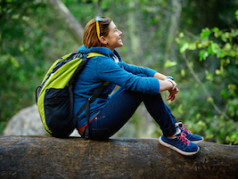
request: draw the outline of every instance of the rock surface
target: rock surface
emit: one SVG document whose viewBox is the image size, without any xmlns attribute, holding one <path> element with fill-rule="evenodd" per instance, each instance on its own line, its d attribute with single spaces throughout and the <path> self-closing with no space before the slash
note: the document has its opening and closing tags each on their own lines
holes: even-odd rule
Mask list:
<svg viewBox="0 0 238 179">
<path fill-rule="evenodd" d="M 9 120 L 8 124 L 3 133 L 5 135 L 41 135 L 45 134 L 45 131 L 42 124 L 38 110 L 36 105 L 32 105 L 32 106 L 25 108 L 20 111 Z"/>
<path fill-rule="evenodd" d="M 3 133 L 4 136 L 15 135 L 24 135 L 26 136 L 31 135 L 29 136 L 36 135 L 43 135 L 43 137 L 47 133 L 44 128 L 38 111 L 36 104 L 29 107 L 25 108 L 20 111 L 10 119 Z M 76 130 L 70 135 L 73 136 L 79 136 L 78 132 Z"/>
<path fill-rule="evenodd" d="M 213 143 L 203 142 L 199 144 L 201 148 L 200 152 L 194 156 L 190 157 L 185 157 L 171 150 L 160 145 L 157 139 L 112 139 L 105 141 L 99 141 L 85 140 L 81 138 L 73 137 L 66 139 L 59 139 L 51 137 L 35 136 L 4 136 L 0 138 L 0 178 L 96 178 L 187 178 L 238 178 L 238 146 L 231 146 Z"/>
</svg>

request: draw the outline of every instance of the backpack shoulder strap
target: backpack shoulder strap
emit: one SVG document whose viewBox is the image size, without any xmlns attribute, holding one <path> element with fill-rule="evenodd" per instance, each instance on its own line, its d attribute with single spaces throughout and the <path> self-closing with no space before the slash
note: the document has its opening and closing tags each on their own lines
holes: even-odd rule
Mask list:
<svg viewBox="0 0 238 179">
<path fill-rule="evenodd" d="M 104 55 L 99 53 L 93 52 L 87 54 L 87 58 L 90 58 L 98 56 L 106 56 Z"/>
</svg>

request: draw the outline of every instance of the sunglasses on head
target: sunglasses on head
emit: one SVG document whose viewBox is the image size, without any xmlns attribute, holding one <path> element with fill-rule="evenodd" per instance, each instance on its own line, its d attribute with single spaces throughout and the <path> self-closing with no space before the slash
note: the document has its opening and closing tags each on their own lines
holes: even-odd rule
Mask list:
<svg viewBox="0 0 238 179">
<path fill-rule="evenodd" d="M 96 30 L 98 39 L 100 39 L 100 31 L 99 22 L 104 21 L 104 18 L 98 17 L 98 16 L 94 19 L 96 19 Z"/>
</svg>

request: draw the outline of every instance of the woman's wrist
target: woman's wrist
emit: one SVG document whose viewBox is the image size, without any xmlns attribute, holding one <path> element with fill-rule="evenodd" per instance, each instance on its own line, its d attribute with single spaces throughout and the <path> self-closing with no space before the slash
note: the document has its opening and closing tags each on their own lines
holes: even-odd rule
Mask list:
<svg viewBox="0 0 238 179">
<path fill-rule="evenodd" d="M 168 80 L 169 79 L 175 81 L 173 77 L 171 76 L 166 76 L 164 79 L 164 80 Z"/>
<path fill-rule="evenodd" d="M 170 92 L 172 91 L 175 85 L 174 84 L 171 80 L 168 80 L 172 85 L 171 89 L 167 90 Z"/>
</svg>

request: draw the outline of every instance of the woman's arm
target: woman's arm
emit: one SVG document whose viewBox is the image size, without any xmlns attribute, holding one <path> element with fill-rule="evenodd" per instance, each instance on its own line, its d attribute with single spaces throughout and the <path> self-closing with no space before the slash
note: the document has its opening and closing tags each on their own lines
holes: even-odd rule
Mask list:
<svg viewBox="0 0 238 179">
<path fill-rule="evenodd" d="M 154 75 L 154 78 L 156 78 L 160 80 L 164 80 L 166 77 L 166 76 L 158 72 L 157 71 Z"/>
<path fill-rule="evenodd" d="M 97 79 L 104 81 L 107 81 L 118 85 L 126 89 L 133 90 L 131 91 L 136 91 L 149 94 L 158 94 L 160 90 L 159 80 L 155 78 L 153 78 L 154 73 L 150 75 L 152 77 L 141 77 L 140 75 L 136 75 L 122 68 L 111 59 L 107 57 L 94 57 L 96 61 L 96 69 L 95 71 L 97 75 Z M 139 72 L 138 68 L 133 68 L 131 65 L 133 71 L 135 71 Z"/>
<path fill-rule="evenodd" d="M 139 91 L 145 93 L 152 94 L 156 94 L 160 92 L 172 89 L 174 92 L 177 87 L 175 82 L 171 80 L 162 80 L 166 77 L 160 79 L 154 78 L 154 75 L 158 72 L 154 72 L 152 76 L 150 77 L 141 77 L 127 71 L 118 66 L 113 60 L 103 57 L 95 57 L 97 58 L 97 62 L 96 68 L 97 78 L 104 81 L 108 81 L 116 84 L 127 89 L 129 89 L 133 91 Z M 133 68 L 131 65 L 129 66 Z"/>
<path fill-rule="evenodd" d="M 122 67 L 123 65 L 124 70 L 125 70 L 131 73 L 136 75 L 137 74 L 144 74 L 149 77 L 153 77 L 156 72 L 155 70 L 148 68 L 140 66 L 137 66 L 132 64 L 128 64 L 122 61 L 120 62 L 119 62 Z"/>
</svg>

